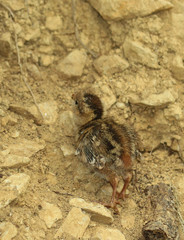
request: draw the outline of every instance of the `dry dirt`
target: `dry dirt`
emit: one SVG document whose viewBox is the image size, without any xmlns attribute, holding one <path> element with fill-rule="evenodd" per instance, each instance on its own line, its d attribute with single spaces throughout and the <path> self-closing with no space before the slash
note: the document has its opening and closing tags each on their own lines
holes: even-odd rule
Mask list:
<svg viewBox="0 0 184 240">
<path fill-rule="evenodd" d="M 76 4 L 76 19 L 81 40 L 98 56 L 116 54 L 123 58 L 123 43 L 125 38 L 130 38 L 134 41 L 139 41 L 157 55 L 159 68 L 155 69 L 138 62 L 126 59 L 131 65 L 122 72 L 116 70 L 114 74 L 99 75 L 96 71 L 93 64 L 95 59 L 88 51 L 84 69 L 80 77 L 67 77 L 56 68 L 59 62 L 75 49 L 83 49 L 75 35 L 71 1 L 65 0 L 60 1 L 56 0 L 52 1 L 43 0 L 26 1 L 16 0 L 10 7 L 15 15 L 14 26 L 9 13 L 4 7 L 0 7 L 0 35 L 9 42 L 10 46 L 5 52 L 1 51 L 0 62 L 0 148 L 2 152 L 8 150 L 10 144 L 20 142 L 25 139 L 44 144 L 45 148 L 32 155 L 28 165 L 12 168 L 0 168 L 0 183 L 12 174 L 25 173 L 30 176 L 30 182 L 25 192 L 8 205 L 0 210 L 0 222 L 6 221 L 12 223 L 17 229 L 17 234 L 13 239 L 19 240 L 26 239 L 52 239 L 71 209 L 69 202 L 71 198 L 80 197 L 88 201 L 95 201 L 108 200 L 110 196 L 110 185 L 104 180 L 99 178 L 80 162 L 74 154 L 63 156 L 62 146 L 68 146 L 69 150 L 75 147 L 75 131 L 68 121 L 65 126 L 61 125 L 63 114 L 72 110 L 71 94 L 85 87 L 95 87 L 106 103 L 106 115 L 113 115 L 118 122 L 128 121 L 133 124 L 141 137 L 144 147 L 141 160 L 136 162 L 134 166 L 134 177 L 129 190 L 129 197 L 123 202 L 120 215 L 114 215 L 115 220 L 110 227 L 118 229 L 124 234 L 127 240 L 143 239 L 141 231 L 143 224 L 150 218 L 145 190 L 149 185 L 161 182 L 170 183 L 175 189 L 180 205 L 180 210 L 184 215 L 184 205 L 182 187 L 184 181 L 183 172 L 184 168 L 182 159 L 183 117 L 184 86 L 182 81 L 175 78 L 171 72 L 172 59 L 177 55 L 182 55 L 184 49 L 182 43 L 184 35 L 183 30 L 178 26 L 173 27 L 173 13 L 179 14 L 184 13 L 184 1 L 171 1 L 174 5 L 173 9 L 134 19 L 116 22 L 104 20 L 98 12 L 86 1 L 78 0 Z M 24 107 L 34 106 L 33 98 L 21 77 L 17 56 L 14 31 L 17 31 L 19 51 L 24 75 L 38 103 L 50 101 L 55 101 L 57 106 L 55 120 L 49 124 L 36 124 L 33 118 L 11 110 L 12 104 Z M 62 219 L 56 221 L 51 228 L 47 228 L 44 221 L 38 216 L 44 200 L 59 207 L 62 213 Z M 147 92 L 148 99 L 151 94 L 159 94 L 168 89 L 173 91 L 174 99 L 171 103 L 165 103 L 160 106 L 138 103 L 147 96 L 142 93 Z M 46 19 L 50 16 L 60 16 L 62 21 L 55 31 L 46 26 Z M 126 219 L 130 219 L 128 224 L 123 223 L 122 218 Z M 100 223 L 94 223 L 88 228 L 92 229 Z M 180 228 L 180 238 L 184 240 L 184 236 Z M 5 6 L 9 6 L 8 1 L 4 1 Z M 111 103 L 111 93 L 115 100 Z M 140 98 L 135 100 L 135 94 Z M 179 35 L 180 30 L 183 35 Z M 68 135 L 67 130 L 71 130 Z"/>
</svg>

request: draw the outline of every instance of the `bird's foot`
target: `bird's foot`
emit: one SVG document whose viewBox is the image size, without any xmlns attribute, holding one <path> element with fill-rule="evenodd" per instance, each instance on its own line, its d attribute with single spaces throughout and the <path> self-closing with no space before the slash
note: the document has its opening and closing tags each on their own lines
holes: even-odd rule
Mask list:
<svg viewBox="0 0 184 240">
<path fill-rule="evenodd" d="M 124 192 L 121 193 L 117 192 L 116 193 L 116 198 L 119 199 L 125 200 L 128 196 L 129 195 Z"/>
<path fill-rule="evenodd" d="M 115 199 L 113 200 L 109 203 L 101 203 L 102 205 L 108 208 L 109 208 L 113 209 L 116 214 L 119 214 L 119 211 L 117 207 L 117 204 L 121 206 L 122 206 L 119 200 Z"/>
</svg>

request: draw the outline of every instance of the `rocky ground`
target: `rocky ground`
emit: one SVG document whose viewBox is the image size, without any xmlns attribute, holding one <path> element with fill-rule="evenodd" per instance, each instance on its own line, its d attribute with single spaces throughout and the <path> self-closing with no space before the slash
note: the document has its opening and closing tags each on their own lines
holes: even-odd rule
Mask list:
<svg viewBox="0 0 184 240">
<path fill-rule="evenodd" d="M 77 0 L 73 1 L 23 0 L 3 0 L 0 4 L 0 166 L 0 236 L 1 240 L 74 239 L 110 239 L 143 240 L 142 229 L 145 223 L 150 220 L 150 206 L 145 192 L 148 186 L 161 182 L 170 184 L 175 194 L 178 208 L 180 240 L 184 239 L 182 220 L 184 216 L 184 162 L 184 140 L 183 136 L 184 122 L 184 45 L 184 0 L 137 0 L 133 1 L 117 0 Z M 76 127 L 72 110 L 71 94 L 85 87 L 93 88 L 103 101 L 106 116 L 112 116 L 119 122 L 129 122 L 138 131 L 144 146 L 142 158 L 134 164 L 134 177 L 129 190 L 129 196 L 119 208 L 121 214 L 117 215 L 94 202 L 109 200 L 111 193 L 111 186 L 104 180 L 99 178 L 77 159 L 75 154 Z M 29 90 L 31 89 L 38 105 L 37 107 Z"/>
</svg>

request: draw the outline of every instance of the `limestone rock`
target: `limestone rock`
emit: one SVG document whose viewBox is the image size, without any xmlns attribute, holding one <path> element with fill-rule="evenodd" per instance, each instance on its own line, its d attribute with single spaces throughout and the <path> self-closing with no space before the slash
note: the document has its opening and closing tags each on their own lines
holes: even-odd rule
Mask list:
<svg viewBox="0 0 184 240">
<path fill-rule="evenodd" d="M 79 77 L 82 75 L 83 71 L 86 61 L 87 56 L 86 55 L 85 51 L 76 49 L 70 53 L 59 63 L 57 67 L 58 71 L 65 75 L 67 77 Z"/>
<path fill-rule="evenodd" d="M 12 41 L 11 34 L 10 32 L 5 32 L 1 34 L 1 40 L 2 40 L 9 43 L 10 47 L 12 45 Z M 20 28 L 16 25 L 13 25 L 18 28 Z M 17 29 L 16 30 L 17 32 Z"/>
<path fill-rule="evenodd" d="M 6 126 L 8 124 L 12 126 L 16 125 L 18 121 L 17 119 L 10 116 L 11 115 L 6 115 L 8 116 L 3 117 L 1 122 L 2 124 L 2 126 Z"/>
<path fill-rule="evenodd" d="M 81 211 L 81 209 L 77 208 L 74 207 L 69 213 L 62 225 L 55 235 L 54 239 L 55 238 L 61 238 L 64 233 L 68 234 L 75 239 L 75 238 L 78 239 L 82 238 L 83 235 L 85 231 L 88 226 L 90 221 L 90 217 L 86 214 Z"/>
<path fill-rule="evenodd" d="M 129 230 L 134 229 L 135 220 L 135 216 L 127 213 L 123 214 L 122 213 L 121 220 L 121 224 L 123 228 L 124 229 L 125 229 Z"/>
<path fill-rule="evenodd" d="M 47 202 L 44 202 L 41 204 L 42 208 L 39 213 L 39 217 L 45 222 L 48 228 L 51 228 L 54 223 L 58 220 L 62 218 L 62 216 L 61 212 L 59 208 L 53 204 L 51 204 Z"/>
<path fill-rule="evenodd" d="M 170 104 L 167 108 L 164 109 L 164 116 L 167 118 L 165 119 L 174 120 L 183 120 L 184 116 L 184 114 L 181 108 L 180 104 L 176 103 L 172 103 L 174 104 Z"/>
<path fill-rule="evenodd" d="M 98 11 L 105 20 L 111 20 L 130 19 L 132 18 L 146 16 L 156 12 L 169 9 L 173 7 L 173 6 L 169 1 L 163 0 L 156 0 L 158 1 L 152 0 L 148 0 L 150 1 L 144 0 L 130 0 L 132 1 L 126 0 L 88 0 L 93 7 Z"/>
<path fill-rule="evenodd" d="M 77 131 L 77 129 L 74 118 L 74 115 L 72 111 L 63 111 L 60 116 L 60 123 L 62 130 L 63 135 L 68 136 L 72 136 L 76 135 Z"/>
<path fill-rule="evenodd" d="M 13 23 L 16 34 L 19 35 L 19 34 L 22 30 L 22 29 L 21 25 L 15 22 L 16 23 Z"/>
<path fill-rule="evenodd" d="M 124 235 L 117 229 L 106 228 L 102 227 L 97 227 L 95 232 L 93 236 L 95 240 L 108 240 L 106 239 L 113 240 L 126 240 Z"/>
<path fill-rule="evenodd" d="M 54 101 L 48 101 L 46 102 L 45 102 L 38 104 L 44 118 L 44 123 L 47 124 L 51 124 L 55 123 L 56 120 L 58 115 L 57 112 L 57 103 Z M 40 118 L 40 112 L 39 114 L 38 110 L 35 105 L 34 105 L 29 108 L 29 111 L 37 120 L 38 122 Z"/>
<path fill-rule="evenodd" d="M 14 138 L 18 138 L 20 134 L 20 132 L 16 130 L 15 131 L 11 133 L 11 137 Z"/>
<path fill-rule="evenodd" d="M 105 56 L 107 55 L 103 55 L 99 57 L 99 58 L 94 61 L 94 66 L 97 71 L 100 75 L 111 75 L 115 73 L 122 72 L 127 68 L 129 67 L 129 63 L 124 59 L 117 55 Z"/>
<path fill-rule="evenodd" d="M 102 82 L 99 82 L 98 84 L 94 86 L 94 92 L 99 96 L 101 100 L 105 111 L 106 111 L 111 108 L 111 107 L 116 101 L 116 97 L 113 92 L 109 86 L 109 85 L 106 84 Z"/>
<path fill-rule="evenodd" d="M 84 200 L 80 198 L 74 198 L 70 200 L 70 205 L 80 208 L 91 215 L 91 220 L 106 224 L 111 224 L 114 220 L 110 211 L 102 205 L 97 203 L 88 203 Z"/>
<path fill-rule="evenodd" d="M 0 187 L 1 191 L 0 198 L 0 208 L 2 208 L 6 206 L 14 200 L 21 194 L 24 193 L 27 187 L 30 180 L 30 178 L 27 174 L 21 173 L 17 173 L 19 174 L 15 174 L 7 178 L 1 183 Z"/>
<path fill-rule="evenodd" d="M 26 33 L 24 37 L 25 40 L 28 41 L 35 40 L 39 38 L 41 34 L 39 26 L 34 27 L 36 28 L 29 28 Z"/>
<path fill-rule="evenodd" d="M 4 117 L 5 115 L 5 111 L 4 110 L 0 108 L 0 117 Z"/>
<path fill-rule="evenodd" d="M 39 52 L 41 53 L 48 54 L 52 54 L 53 52 L 53 48 L 51 46 L 41 45 L 39 48 Z"/>
<path fill-rule="evenodd" d="M 0 239 L 3 240 L 10 240 L 14 238 L 17 234 L 17 228 L 10 222 L 1 222 L 0 225 Z"/>
<path fill-rule="evenodd" d="M 164 23 L 161 18 L 156 15 L 151 16 L 153 17 L 149 17 L 148 23 L 146 24 L 148 24 L 148 28 L 149 32 L 154 33 L 152 34 L 158 33 L 159 33 L 159 32 L 163 26 L 164 24 Z"/>
<path fill-rule="evenodd" d="M 37 107 L 34 105 L 33 105 L 30 107 L 21 106 L 15 105 L 10 105 L 9 109 L 14 112 L 23 116 L 29 119 L 33 119 L 35 123 L 39 125 L 44 121 L 45 124 L 53 124 L 56 120 L 58 115 L 57 112 L 57 103 L 54 101 L 48 101 L 38 104 L 38 105 L 42 114 L 44 118 L 44 120 L 43 120 L 38 111 Z"/>
<path fill-rule="evenodd" d="M 62 21 L 60 17 L 61 16 L 49 16 L 51 17 L 47 17 L 46 20 L 46 28 L 47 28 L 52 31 L 61 29 L 62 25 Z"/>
<path fill-rule="evenodd" d="M 184 58 L 180 57 L 182 56 L 177 55 L 176 58 L 175 56 L 171 65 L 171 70 L 173 74 L 173 75 L 177 80 L 181 80 L 184 81 Z"/>
<path fill-rule="evenodd" d="M 162 107 L 167 105 L 171 103 L 174 103 L 176 99 L 176 96 L 173 95 L 170 90 L 165 90 L 164 92 L 157 94 L 153 94 L 146 96 L 142 96 L 142 98 L 140 98 L 136 95 L 133 95 L 129 96 L 129 101 L 134 104 L 147 105 L 145 106 L 156 107 Z"/>
<path fill-rule="evenodd" d="M 177 38 L 179 40 L 183 41 L 184 39 L 184 31 L 183 27 L 184 21 L 184 17 L 183 12 L 181 13 L 172 13 L 172 29 L 171 33 L 172 35 L 170 36 L 173 36 Z"/>
<path fill-rule="evenodd" d="M 64 156 L 69 156 L 75 154 L 75 150 L 73 146 L 70 145 L 72 144 L 62 144 L 60 148 L 61 148 L 62 151 Z"/>
<path fill-rule="evenodd" d="M 35 64 L 29 63 L 26 64 L 27 69 L 29 72 L 30 76 L 34 78 L 36 80 L 41 79 L 42 78 L 40 72 L 38 68 Z"/>
<path fill-rule="evenodd" d="M 17 140 L 16 143 L 9 144 L 7 147 L 8 150 L 9 148 L 10 153 L 14 155 L 24 156 L 26 157 L 30 157 L 36 153 L 37 152 L 45 148 L 45 145 L 37 142 L 25 139 L 20 139 L 22 140 Z"/>
<path fill-rule="evenodd" d="M 133 62 L 138 62 L 151 68 L 159 68 L 157 59 L 157 55 L 152 52 L 149 48 L 144 46 L 140 43 L 135 41 L 129 40 L 131 39 L 126 39 L 123 46 L 125 57 L 129 60 Z"/>
<path fill-rule="evenodd" d="M 0 168 L 11 168 L 23 166 L 29 163 L 30 161 L 31 160 L 27 157 L 21 156 L 11 154 L 5 155 L 7 156 L 2 156 L 0 152 Z"/>
<path fill-rule="evenodd" d="M 109 86 L 105 85 L 103 85 L 102 87 L 101 85 L 101 90 L 103 93 L 103 97 L 102 95 L 101 100 L 103 104 L 105 110 L 108 110 L 116 101 L 116 97 Z"/>
<path fill-rule="evenodd" d="M 41 65 L 46 67 L 52 64 L 54 60 L 54 56 L 50 56 L 50 55 L 43 54 L 42 56 L 41 54 L 41 61 L 40 59 Z"/>
<path fill-rule="evenodd" d="M 25 4 L 23 0 L 20 0 L 16 1 L 18 0 L 13 0 L 11 1 L 5 0 L 5 4 L 7 1 L 8 6 L 14 11 L 18 11 L 21 10 L 25 8 Z"/>
<path fill-rule="evenodd" d="M 126 105 L 122 102 L 117 102 L 116 104 L 117 108 L 122 109 L 122 110 L 126 108 Z"/>
</svg>

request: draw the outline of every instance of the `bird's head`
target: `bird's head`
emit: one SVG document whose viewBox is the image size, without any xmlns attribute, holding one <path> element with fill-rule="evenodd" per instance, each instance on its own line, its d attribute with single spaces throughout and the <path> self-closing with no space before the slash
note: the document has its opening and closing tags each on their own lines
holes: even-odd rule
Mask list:
<svg viewBox="0 0 184 240">
<path fill-rule="evenodd" d="M 74 100 L 75 105 L 75 109 L 77 113 L 78 116 L 86 122 L 93 120 L 99 119 L 102 117 L 103 111 L 103 107 L 100 99 L 99 98 L 99 97 L 92 93 L 88 92 L 79 92 L 72 95 L 72 99 Z"/>
</svg>

